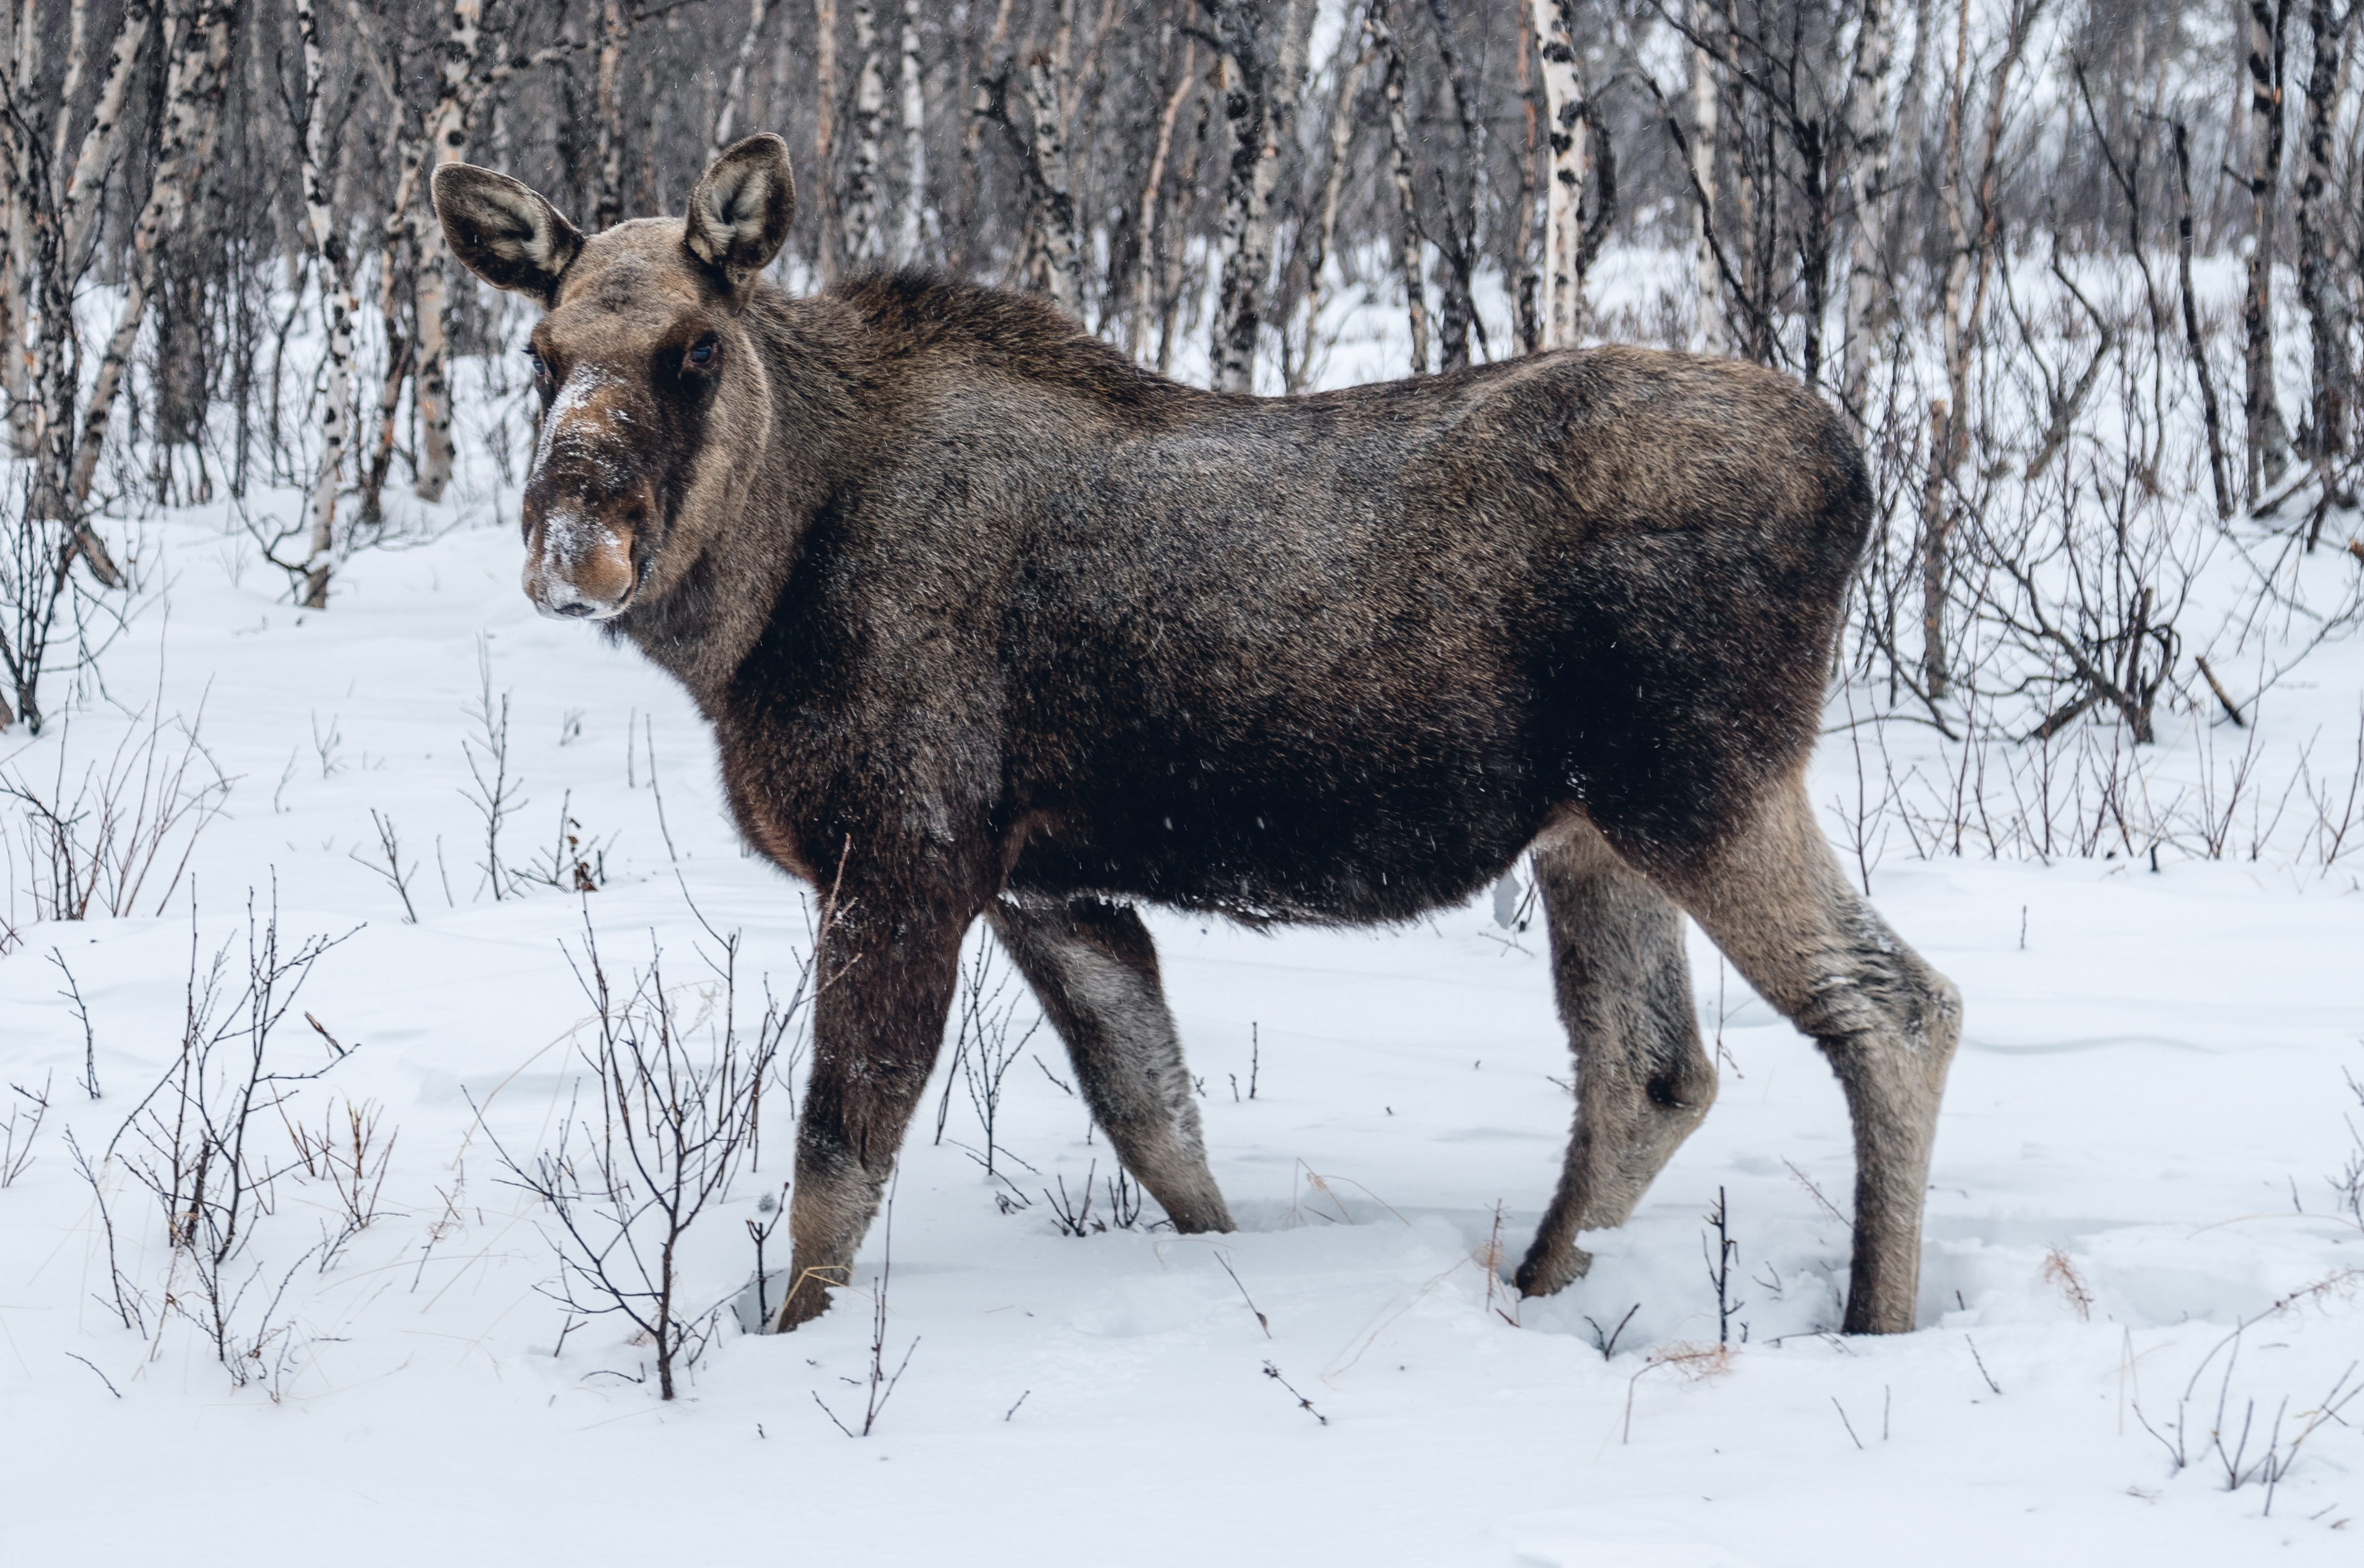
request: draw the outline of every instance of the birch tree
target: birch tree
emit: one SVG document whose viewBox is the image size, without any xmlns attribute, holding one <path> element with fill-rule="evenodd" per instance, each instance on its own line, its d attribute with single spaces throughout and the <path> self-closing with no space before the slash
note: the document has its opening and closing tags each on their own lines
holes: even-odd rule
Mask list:
<svg viewBox="0 0 2364 1568">
<path fill-rule="evenodd" d="M 1888 99 L 1888 80 L 1893 58 L 1897 0 L 1860 0 L 1863 6 L 1845 100 L 1846 173 L 1853 207 L 1845 304 L 1846 315 L 1841 383 L 1843 406 L 1860 423 L 1863 419 L 1886 294 L 1882 273 L 1887 188 L 1891 148 Z"/>
<path fill-rule="evenodd" d="M 1225 118 L 1231 131 L 1232 154 L 1226 178 L 1221 241 L 1223 258 L 1210 352 L 1216 389 L 1234 393 L 1253 392 L 1254 363 L 1263 327 L 1277 219 L 1272 198 L 1285 146 L 1292 150 L 1314 7 L 1312 0 L 1285 0 L 1277 50 L 1266 42 L 1266 11 L 1259 0 L 1210 0 L 1209 7 L 1223 56 Z"/>
<path fill-rule="evenodd" d="M 72 554 L 80 554 L 95 578 L 108 587 L 121 586 L 122 577 L 86 518 L 72 489 L 82 356 L 73 309 L 75 295 L 92 257 L 92 231 L 99 217 L 105 190 L 121 161 L 128 128 L 127 109 L 137 64 L 156 20 L 153 0 L 128 0 L 112 44 L 90 120 L 72 160 L 68 160 L 73 103 L 84 68 L 88 0 L 76 0 L 70 12 L 70 53 L 47 157 L 35 156 L 32 139 L 20 135 L 14 141 L 17 195 L 28 208 L 31 261 L 38 279 L 30 372 L 35 469 L 30 515 L 67 523 Z M 23 67 L 37 65 L 39 16 L 28 7 L 17 31 Z M 29 106 L 17 103 L 11 119 L 20 119 Z M 10 97 L 17 100 L 21 76 L 10 84 Z"/>
<path fill-rule="evenodd" d="M 1316 221 L 1310 227 L 1311 239 L 1305 251 L 1304 339 L 1291 365 L 1286 390 L 1292 395 L 1303 391 L 1311 373 L 1321 316 L 1328 300 L 1328 274 L 1336 239 L 1340 205 L 1348 174 L 1357 98 L 1376 50 L 1366 36 L 1359 41 L 1349 32 L 1341 35 L 1333 61 L 1336 93 L 1327 136 L 1329 160 Z"/>
<path fill-rule="evenodd" d="M 1411 138 L 1404 105 L 1404 62 L 1399 38 L 1388 22 L 1388 0 L 1369 0 L 1365 17 L 1366 31 L 1385 69 L 1382 87 L 1389 134 L 1389 172 L 1397 200 L 1399 228 L 1394 248 L 1398 272 L 1405 294 L 1410 341 L 1410 369 L 1416 375 L 1429 373 L 1429 331 L 1421 263 L 1422 241 L 1411 158 Z"/>
<path fill-rule="evenodd" d="M 184 46 L 169 68 L 165 88 L 165 113 L 158 139 L 150 193 L 131 230 L 131 263 L 114 329 L 103 351 L 86 406 L 70 482 L 74 513 L 79 516 L 88 499 L 122 376 L 139 335 L 156 281 L 162 247 L 181 227 L 194 189 L 211 154 L 230 52 L 231 6 L 226 0 L 198 0 L 183 23 Z"/>
<path fill-rule="evenodd" d="M 853 9 L 855 45 L 860 56 L 852 128 L 854 139 L 853 161 L 845 184 L 843 204 L 844 242 L 848 259 L 856 263 L 874 260 L 883 251 L 878 195 L 886 95 L 873 0 L 856 0 Z"/>
<path fill-rule="evenodd" d="M 307 609 L 325 608 L 337 539 L 336 511 L 345 450 L 351 442 L 355 311 L 349 251 L 334 219 L 329 130 L 321 99 L 327 61 L 320 40 L 317 0 L 292 0 L 303 50 L 302 179 L 307 227 L 317 261 L 326 350 L 322 378 L 320 450 L 309 495 L 310 534 L 298 601 Z"/>
<path fill-rule="evenodd" d="M 2342 7 L 2330 0 L 2310 0 L 2310 60 L 2303 128 L 2303 168 L 2297 215 L 2299 290 L 2311 324 L 2312 401 L 2304 429 L 2306 451 L 2328 490 L 2329 462 L 2346 451 L 2352 395 L 2352 347 L 2356 310 L 2347 284 L 2357 249 L 2343 228 L 2335 137 L 2345 35 L 2354 17 L 2356 0 Z"/>
<path fill-rule="evenodd" d="M 896 257 L 900 265 L 915 265 L 921 258 L 927 192 L 926 106 L 919 0 L 903 0 L 900 60 L 900 118 L 904 142 L 905 190 Z"/>
<path fill-rule="evenodd" d="M 2287 36 L 2292 0 L 2247 0 L 2247 61 L 2250 111 L 2249 165 L 2247 180 L 2252 208 L 2252 240 L 2244 300 L 2247 446 L 2245 496 L 2250 506 L 2258 505 L 2262 488 L 2279 484 L 2287 467 L 2289 437 L 2273 381 L 2272 267 L 2276 252 L 2284 132 Z"/>
<path fill-rule="evenodd" d="M 738 125 L 744 99 L 751 64 L 770 13 L 768 0 L 751 0 L 748 23 L 734 58 L 732 68 L 707 141 L 707 161 L 709 164 L 737 139 Z"/>
<path fill-rule="evenodd" d="M 429 210 L 421 215 L 423 194 L 435 169 L 462 161 L 467 148 L 469 120 L 483 41 L 483 0 L 451 0 L 450 22 L 438 52 L 438 96 L 426 126 L 425 167 L 409 178 L 408 197 L 396 214 L 406 226 L 416 267 L 416 326 L 418 344 L 413 383 L 421 450 L 415 494 L 429 503 L 440 501 L 452 477 L 453 462 L 449 359 L 452 262 L 440 224 Z"/>
<path fill-rule="evenodd" d="M 1565 0 L 1530 0 L 1542 66 L 1547 117 L 1548 161 L 1541 289 L 1542 345 L 1547 349 L 1572 345 L 1580 328 L 1582 281 L 1577 263 L 1582 242 L 1581 206 L 1587 172 L 1585 91 Z"/>
<path fill-rule="evenodd" d="M 1690 0 L 1691 39 L 1688 51 L 1692 129 L 1688 156 L 1694 197 L 1689 213 L 1690 244 L 1700 353 L 1720 357 L 1732 352 L 1732 342 L 1723 307 L 1722 270 L 1716 258 L 1712 219 L 1717 191 L 1716 152 L 1722 93 L 1712 64 L 1709 39 L 1717 22 L 1713 0 Z"/>
</svg>

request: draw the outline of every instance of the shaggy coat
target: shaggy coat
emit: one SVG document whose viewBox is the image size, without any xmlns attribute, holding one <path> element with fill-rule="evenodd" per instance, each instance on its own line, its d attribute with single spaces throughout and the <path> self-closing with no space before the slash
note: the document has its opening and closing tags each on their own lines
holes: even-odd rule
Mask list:
<svg viewBox="0 0 2364 1568">
<path fill-rule="evenodd" d="M 781 867 L 835 894 L 791 1215 L 797 1270 L 780 1327 L 816 1316 L 852 1262 L 940 1045 L 964 933 L 983 915 L 1038 994 L 1120 1155 L 1182 1230 L 1228 1229 L 1139 902 L 1254 922 L 1390 923 L 1464 901 L 1533 848 L 1579 1079 L 1577 1122 L 1557 1194 L 1518 1277 L 1528 1292 L 1554 1291 L 1584 1272 L 1578 1230 L 1618 1224 L 1714 1095 L 1683 957 L 1680 910 L 1697 918 L 1758 990 L 1823 1045 L 1848 1092 L 1860 1164 L 1850 1329 L 1912 1325 L 1922 1190 L 1959 1009 L 1953 992 L 1846 886 L 1801 793 L 1843 595 L 1871 516 L 1864 462 L 1842 422 L 1807 393 L 1760 367 L 1617 348 L 1552 353 L 1433 377 L 1284 400 L 1199 392 L 1143 371 L 1040 301 L 906 272 L 793 299 L 756 279 L 784 239 L 794 196 L 783 145 L 762 136 L 730 149 L 700 182 L 686 219 L 636 220 L 586 239 L 531 191 L 480 169 L 440 170 L 434 197 L 456 254 L 486 279 L 548 306 L 531 339 L 545 414 L 522 512 L 526 590 L 545 612 L 597 621 L 678 676 L 714 728 L 730 807 L 748 840 Z"/>
</svg>

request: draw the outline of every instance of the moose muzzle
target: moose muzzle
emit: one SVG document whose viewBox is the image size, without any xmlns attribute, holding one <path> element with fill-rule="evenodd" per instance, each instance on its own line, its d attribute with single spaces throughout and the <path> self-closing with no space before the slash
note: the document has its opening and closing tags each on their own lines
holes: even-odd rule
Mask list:
<svg viewBox="0 0 2364 1568">
<path fill-rule="evenodd" d="M 523 590 L 543 616 L 605 621 L 623 612 L 632 602 L 638 584 L 634 540 L 652 517 L 645 486 L 634 486 L 636 494 L 593 502 L 571 496 L 538 507 L 530 495 L 525 510 L 528 551 L 522 575 Z"/>
</svg>

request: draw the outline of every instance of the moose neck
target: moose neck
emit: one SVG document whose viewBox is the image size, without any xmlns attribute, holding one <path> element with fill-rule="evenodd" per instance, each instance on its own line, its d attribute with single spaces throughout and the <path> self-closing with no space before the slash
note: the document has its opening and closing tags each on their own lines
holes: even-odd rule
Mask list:
<svg viewBox="0 0 2364 1568">
<path fill-rule="evenodd" d="M 654 596 L 616 622 L 613 628 L 681 681 L 708 716 L 764 630 L 796 569 L 812 517 L 853 478 L 858 457 L 873 444 L 856 435 L 866 426 L 875 439 L 876 420 L 860 395 L 875 356 L 864 322 L 826 295 L 795 300 L 763 284 L 741 317 L 756 359 L 749 384 L 724 392 L 766 406 L 764 416 L 709 440 L 696 460 L 690 492 L 663 551 Z"/>
</svg>

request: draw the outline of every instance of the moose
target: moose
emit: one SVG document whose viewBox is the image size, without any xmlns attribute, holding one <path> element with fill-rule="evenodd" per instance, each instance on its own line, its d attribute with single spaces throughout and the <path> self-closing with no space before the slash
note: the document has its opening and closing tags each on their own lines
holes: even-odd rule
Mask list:
<svg viewBox="0 0 2364 1568">
<path fill-rule="evenodd" d="M 752 848 L 832 896 L 792 1195 L 793 1283 L 773 1327 L 785 1331 L 820 1314 L 849 1274 L 941 1046 L 966 931 L 982 916 L 1062 1037 L 1095 1121 L 1179 1232 L 1228 1231 L 1143 904 L 1266 924 L 1389 925 L 1463 903 L 1531 852 L 1578 1077 L 1574 1127 L 1557 1187 L 1515 1278 L 1526 1295 L 1556 1293 L 1589 1268 L 1578 1232 L 1619 1226 L 1715 1097 L 1686 962 L 1684 915 L 1825 1055 L 1845 1088 L 1857 1166 L 1847 1331 L 1901 1332 L 1913 1327 L 1924 1196 L 1943 1085 L 1960 1030 L 1958 995 L 1855 893 L 1819 828 L 1803 784 L 1846 585 L 1873 506 L 1863 458 L 1842 420 L 1806 391 L 1756 365 L 1617 347 L 1545 352 L 1437 375 L 1283 399 L 1198 391 L 1142 370 L 1042 300 L 910 271 L 853 277 L 797 298 L 762 278 L 786 241 L 796 198 L 786 143 L 766 133 L 726 149 L 697 182 L 684 218 L 638 218 L 586 237 L 529 186 L 475 166 L 440 168 L 431 196 L 453 253 L 481 279 L 544 307 L 529 340 L 541 422 L 521 511 L 524 591 L 538 608 L 629 639 L 685 685 L 715 732 L 729 808 Z"/>
</svg>

